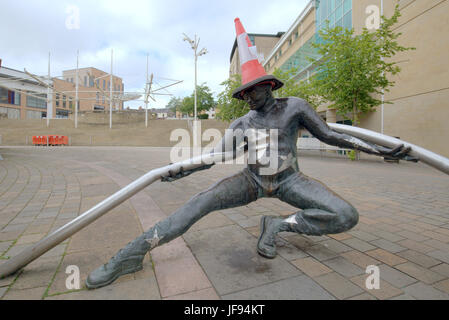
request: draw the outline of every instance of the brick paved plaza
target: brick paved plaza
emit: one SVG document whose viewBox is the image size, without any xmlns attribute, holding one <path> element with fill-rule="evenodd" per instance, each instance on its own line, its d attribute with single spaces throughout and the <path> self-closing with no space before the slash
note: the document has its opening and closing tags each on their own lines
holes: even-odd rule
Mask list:
<svg viewBox="0 0 449 320">
<path fill-rule="evenodd" d="M 423 164 L 405 163 L 385 163 L 379 159 L 354 162 L 345 159 L 305 156 L 298 161 L 304 173 L 321 181 L 354 205 L 360 213 L 360 221 L 354 229 L 346 233 L 317 237 L 283 233 L 278 236 L 278 256 L 272 260 L 262 258 L 255 251 L 261 215 L 290 215 L 296 209 L 275 199 L 261 199 L 244 207 L 217 211 L 200 220 L 181 238 L 155 249 L 147 257 L 142 271 L 121 278 L 108 287 L 88 291 L 83 284 L 89 272 L 105 262 L 128 242 L 179 207 L 195 194 L 222 178 L 240 170 L 242 165 L 220 165 L 171 183 L 156 182 L 30 264 L 17 274 L 0 280 L 0 299 L 11 299 L 449 299 L 449 177 Z M 0 149 L 0 237 L 0 263 L 18 253 L 148 171 L 169 163 L 169 148 L 87 147 L 52 148 L 4 147 Z M 81 290 L 69 290 L 66 286 L 66 268 L 71 265 L 78 265 L 81 276 Z M 380 272 L 380 289 L 366 289 L 365 282 L 369 275 L 365 272 L 367 265 L 378 265 Z"/>
</svg>

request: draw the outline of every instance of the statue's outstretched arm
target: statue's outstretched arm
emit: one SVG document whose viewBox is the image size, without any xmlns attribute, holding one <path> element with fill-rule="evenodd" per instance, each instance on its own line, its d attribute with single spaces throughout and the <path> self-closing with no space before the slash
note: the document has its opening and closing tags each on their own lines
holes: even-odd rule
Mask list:
<svg viewBox="0 0 449 320">
<path fill-rule="evenodd" d="M 308 103 L 302 100 L 299 104 L 299 117 L 300 125 L 307 129 L 310 133 L 320 140 L 327 144 L 337 146 L 341 148 L 352 149 L 379 156 L 386 156 L 398 159 L 402 159 L 416 162 L 417 159 L 408 155 L 410 148 L 404 148 L 404 145 L 399 145 L 394 148 L 390 148 L 377 145 L 352 136 L 347 134 L 337 132 L 331 129 L 326 123 Z"/>
</svg>

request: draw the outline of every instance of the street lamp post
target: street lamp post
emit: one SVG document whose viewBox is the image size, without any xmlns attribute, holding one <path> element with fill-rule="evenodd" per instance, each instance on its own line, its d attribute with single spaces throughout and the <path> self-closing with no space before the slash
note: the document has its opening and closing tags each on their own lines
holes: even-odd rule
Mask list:
<svg viewBox="0 0 449 320">
<path fill-rule="evenodd" d="M 194 51 L 195 73 L 195 77 L 194 100 L 194 110 L 193 133 L 193 142 L 194 146 L 193 151 L 194 156 L 197 156 L 201 152 L 200 149 L 201 143 L 199 140 L 201 133 L 201 125 L 197 119 L 197 61 L 198 57 L 207 53 L 207 49 L 203 48 L 198 52 L 198 47 L 200 39 L 195 35 L 195 40 L 190 39 L 186 34 L 182 34 L 184 35 L 184 41 L 188 41 L 190 43 L 191 47 Z"/>
<path fill-rule="evenodd" d="M 197 51 L 200 39 L 195 35 L 195 40 L 191 40 L 186 34 L 182 34 L 184 35 L 184 41 L 188 41 L 190 43 L 191 47 L 194 51 L 195 71 L 195 80 L 194 101 L 194 119 L 196 122 L 197 118 L 197 61 L 198 57 L 207 53 L 209 52 L 204 48 L 202 48 L 198 53 Z"/>
</svg>

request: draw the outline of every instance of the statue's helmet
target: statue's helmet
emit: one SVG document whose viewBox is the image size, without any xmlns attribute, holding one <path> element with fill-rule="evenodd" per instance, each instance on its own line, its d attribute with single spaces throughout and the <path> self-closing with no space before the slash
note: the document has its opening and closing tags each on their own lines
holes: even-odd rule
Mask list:
<svg viewBox="0 0 449 320">
<path fill-rule="evenodd" d="M 270 83 L 272 87 L 272 90 L 277 90 L 283 86 L 283 82 L 282 82 L 272 75 L 268 75 L 258 59 L 256 46 L 252 44 L 239 18 L 235 18 L 235 23 L 237 38 L 237 43 L 240 61 L 242 77 L 242 85 L 233 91 L 232 95 L 234 98 L 243 100 L 243 95 L 244 91 L 256 85 L 264 83 Z"/>
</svg>

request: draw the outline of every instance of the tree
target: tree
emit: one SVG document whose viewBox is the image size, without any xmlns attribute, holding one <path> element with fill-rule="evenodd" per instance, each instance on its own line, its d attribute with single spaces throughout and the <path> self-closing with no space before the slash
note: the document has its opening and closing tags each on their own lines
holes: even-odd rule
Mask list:
<svg viewBox="0 0 449 320">
<path fill-rule="evenodd" d="M 181 110 L 182 103 L 182 99 L 177 97 L 172 97 L 168 103 L 167 102 L 166 108 L 170 110 L 175 113 Z"/>
<path fill-rule="evenodd" d="M 197 113 L 200 113 L 201 111 L 205 111 L 209 110 L 215 106 L 215 102 L 211 91 L 209 87 L 204 83 L 197 87 Z M 194 92 L 189 96 L 184 98 L 181 104 L 180 111 L 187 114 L 192 115 L 194 114 Z"/>
<path fill-rule="evenodd" d="M 282 69 L 275 69 L 273 75 L 284 83 L 282 87 L 274 92 L 274 96 L 278 98 L 292 97 L 296 97 L 301 98 L 309 102 L 312 107 L 316 108 L 320 103 L 320 98 L 315 92 L 308 81 L 304 80 L 299 82 L 294 79 L 294 75 L 298 72 L 298 68 L 292 68 L 284 72 Z"/>
<path fill-rule="evenodd" d="M 239 100 L 232 97 L 232 92 L 236 89 L 241 86 L 241 74 L 235 74 L 231 75 L 229 79 L 221 83 L 221 85 L 225 86 L 224 90 L 218 94 L 217 107 L 216 118 L 229 122 L 244 115 L 250 111 L 249 107 L 243 100 Z"/>
<path fill-rule="evenodd" d="M 383 21 L 379 29 L 375 31 L 369 31 L 365 27 L 360 35 L 354 35 L 354 29 L 350 30 L 339 27 L 331 28 L 327 27 L 319 33 L 323 41 L 318 42 L 313 45 L 322 57 L 317 61 L 313 61 L 318 64 L 316 72 L 310 79 L 310 84 L 316 95 L 320 96 L 323 100 L 331 103 L 330 108 L 335 108 L 337 112 L 347 118 L 347 114 L 351 114 L 353 122 L 356 126 L 359 122 L 359 114 L 372 111 L 383 102 L 376 98 L 376 94 L 381 94 L 382 90 L 389 91 L 389 87 L 394 86 L 394 81 L 389 80 L 387 76 L 396 74 L 401 71 L 396 62 L 390 60 L 398 52 L 415 49 L 401 46 L 397 43 L 397 38 L 402 34 L 393 32 L 392 27 L 398 20 L 400 16 L 399 6 L 396 6 L 393 16 L 389 19 L 383 16 Z"/>
</svg>

